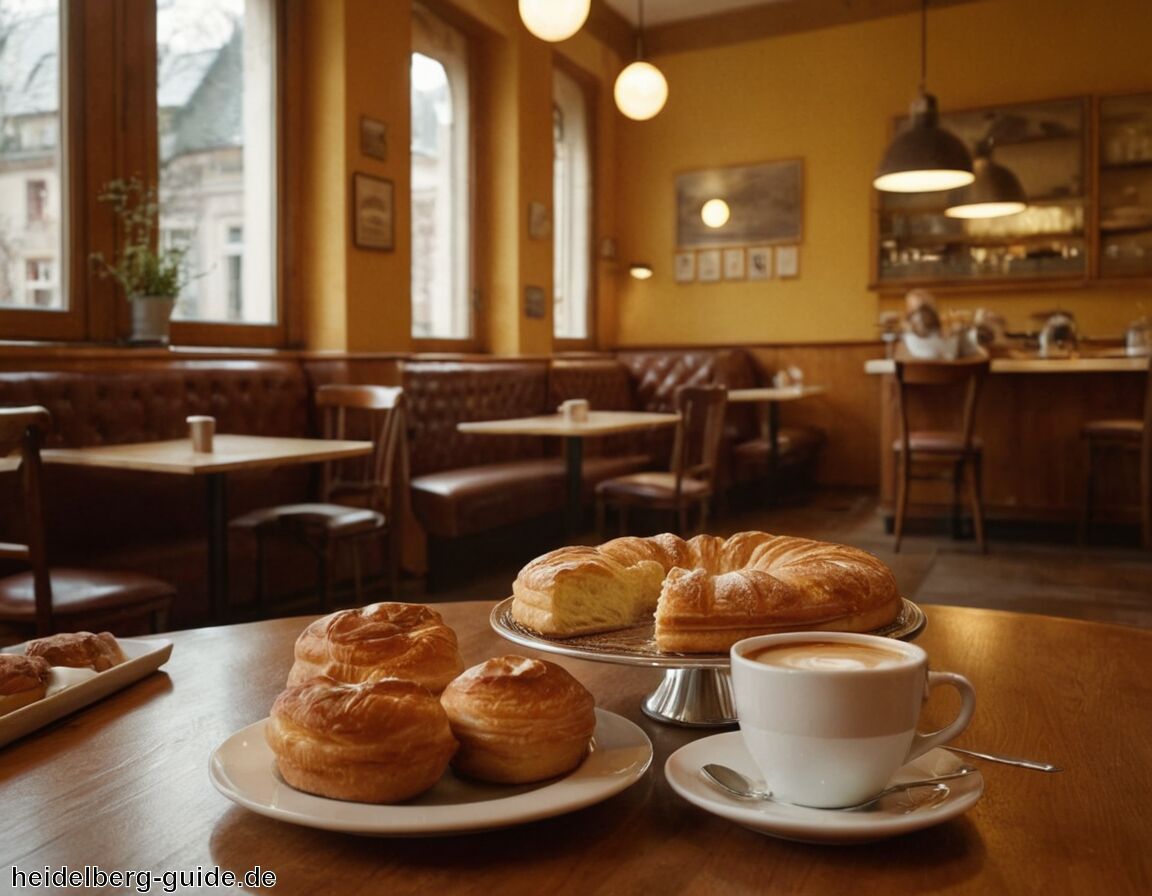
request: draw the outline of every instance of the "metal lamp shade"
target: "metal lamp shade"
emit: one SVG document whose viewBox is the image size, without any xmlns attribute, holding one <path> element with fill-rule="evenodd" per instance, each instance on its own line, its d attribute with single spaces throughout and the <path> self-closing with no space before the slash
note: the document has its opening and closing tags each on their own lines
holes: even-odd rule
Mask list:
<svg viewBox="0 0 1152 896">
<path fill-rule="evenodd" d="M 968 186 L 956 191 L 950 195 L 949 207 L 944 211 L 947 216 L 955 218 L 982 218 L 1001 217 L 1021 212 L 1027 207 L 1027 201 L 1023 188 L 1019 180 L 1011 170 L 994 162 L 989 155 L 977 155 L 974 164 L 975 181 Z"/>
<path fill-rule="evenodd" d="M 873 185 L 881 191 L 909 193 L 941 191 L 965 186 L 974 180 L 972 158 L 963 142 L 951 133 L 939 127 L 936 99 L 930 94 L 922 93 L 913 104 L 910 126 L 890 143 L 877 170 Z"/>
</svg>

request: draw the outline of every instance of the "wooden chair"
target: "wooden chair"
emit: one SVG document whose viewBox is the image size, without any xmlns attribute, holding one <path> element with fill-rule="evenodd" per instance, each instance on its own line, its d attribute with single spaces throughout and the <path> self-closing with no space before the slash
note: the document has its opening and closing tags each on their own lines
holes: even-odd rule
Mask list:
<svg viewBox="0 0 1152 896">
<path fill-rule="evenodd" d="M 363 603 L 360 549 L 375 540 L 382 544 L 390 594 L 398 594 L 398 504 L 407 475 L 404 402 L 402 388 L 371 385 L 324 385 L 316 391 L 316 404 L 321 414 L 323 437 L 334 439 L 369 439 L 375 444 L 371 455 L 324 464 L 320 502 L 283 505 L 256 510 L 230 521 L 230 528 L 250 531 L 256 543 L 256 570 L 255 593 L 258 606 L 263 606 L 266 592 L 265 543 L 270 536 L 288 537 L 312 551 L 317 563 L 317 585 L 324 608 L 333 607 L 339 552 L 346 547 L 352 554 L 354 565 L 354 588 L 357 601 Z"/>
<path fill-rule="evenodd" d="M 950 478 L 952 483 L 952 517 L 954 538 L 960 535 L 960 494 L 963 487 L 967 491 L 976 540 L 982 552 L 986 550 L 982 500 L 983 443 L 974 433 L 975 414 L 981 387 L 990 365 L 987 358 L 952 361 L 895 361 L 898 406 L 899 434 L 893 445 L 896 461 L 895 552 L 900 550 L 912 481 Z M 919 414 L 910 407 L 912 393 L 930 404 L 933 428 L 924 428 Z M 940 419 L 947 419 L 946 428 L 939 428 Z"/>
<path fill-rule="evenodd" d="M 627 510 L 634 507 L 673 511 L 677 514 L 678 533 L 686 533 L 689 510 L 698 506 L 697 530 L 701 531 L 709 512 L 709 503 L 714 493 L 716 466 L 726 407 L 726 389 L 722 386 L 682 387 L 677 393 L 677 409 L 681 417 L 676 426 L 670 470 L 634 473 L 601 481 L 596 488 L 596 530 L 603 535 L 608 505 L 617 507 L 619 530 L 623 535 L 627 528 Z"/>
<path fill-rule="evenodd" d="M 142 622 L 153 632 L 164 630 L 175 589 L 171 584 L 142 574 L 105 570 L 50 567 L 47 559 L 41 451 L 44 435 L 52 426 L 50 411 L 39 406 L 0 409 L 0 469 L 18 471 L 23 527 L 23 542 L 0 542 L 0 558 L 15 560 L 27 565 L 29 570 L 0 579 L 0 621 L 37 637 L 63 631 L 107 630 L 115 634 L 136 634 Z"/>
<path fill-rule="evenodd" d="M 1137 502 L 1140 510 L 1142 544 L 1146 550 L 1152 550 L 1152 355 L 1150 355 L 1147 381 L 1145 387 L 1143 418 L 1119 418 L 1094 420 L 1085 423 L 1081 430 L 1081 436 L 1087 447 L 1087 470 L 1084 499 L 1079 535 L 1082 544 L 1087 538 L 1094 511 L 1096 483 L 1099 466 L 1108 458 L 1114 458 L 1119 454 L 1138 455 L 1139 475 Z"/>
</svg>

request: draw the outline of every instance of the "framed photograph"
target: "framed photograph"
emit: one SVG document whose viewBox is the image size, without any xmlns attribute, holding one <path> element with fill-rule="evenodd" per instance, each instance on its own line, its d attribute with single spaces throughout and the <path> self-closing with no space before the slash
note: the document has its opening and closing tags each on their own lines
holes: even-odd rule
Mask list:
<svg viewBox="0 0 1152 896">
<path fill-rule="evenodd" d="M 675 279 L 677 283 L 688 283 L 694 281 L 696 274 L 695 253 L 690 251 L 685 252 L 678 252 L 675 256 L 674 267 Z"/>
<path fill-rule="evenodd" d="M 745 250 L 741 248 L 723 250 L 723 275 L 725 280 L 741 280 L 745 279 Z"/>
<path fill-rule="evenodd" d="M 772 275 L 772 251 L 770 247 L 764 246 L 760 247 L 750 247 L 747 251 L 747 279 L 761 281 L 770 279 Z"/>
<path fill-rule="evenodd" d="M 383 122 L 363 115 L 360 120 L 360 149 L 362 154 L 368 157 L 383 160 L 387 160 L 387 125 Z"/>
<path fill-rule="evenodd" d="M 525 317 L 535 319 L 543 319 L 546 315 L 545 301 L 546 297 L 544 288 L 536 286 L 529 285 L 525 287 Z"/>
<path fill-rule="evenodd" d="M 547 207 L 543 202 L 531 201 L 528 207 L 528 234 L 531 239 L 538 240 L 548 239 L 551 235 L 552 223 Z"/>
<path fill-rule="evenodd" d="M 357 172 L 353 176 L 353 240 L 356 248 L 389 251 L 394 249 L 394 189 L 392 181 Z"/>
<path fill-rule="evenodd" d="M 776 248 L 776 265 L 777 275 L 781 278 L 792 278 L 798 276 L 798 246 L 781 246 Z"/>
<path fill-rule="evenodd" d="M 742 166 L 736 166 L 684 173 L 676 177 L 677 248 L 690 248 L 800 243 L 802 236 L 803 210 L 803 162 L 800 158 Z M 727 218 L 711 226 L 703 220 L 702 211 L 706 202 L 722 199 L 729 211 Z"/>
<path fill-rule="evenodd" d="M 697 252 L 697 274 L 699 282 L 719 282 L 721 274 L 721 254 L 719 249 L 710 249 Z"/>
</svg>

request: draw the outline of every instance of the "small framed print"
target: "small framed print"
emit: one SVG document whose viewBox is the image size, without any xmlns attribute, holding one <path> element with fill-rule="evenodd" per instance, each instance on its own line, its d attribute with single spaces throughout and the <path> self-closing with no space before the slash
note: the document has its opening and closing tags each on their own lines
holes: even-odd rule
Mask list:
<svg viewBox="0 0 1152 896">
<path fill-rule="evenodd" d="M 766 247 L 750 247 L 747 251 L 747 279 L 761 281 L 770 279 L 772 275 L 772 248 Z"/>
<path fill-rule="evenodd" d="M 387 251 L 394 249 L 394 194 L 392 181 L 357 172 L 353 176 L 353 241 L 357 248 Z"/>
<path fill-rule="evenodd" d="M 745 251 L 743 248 L 723 249 L 723 275 L 725 280 L 741 280 L 745 279 Z"/>
<path fill-rule="evenodd" d="M 383 161 L 387 159 L 387 125 L 383 122 L 363 115 L 360 120 L 360 150 L 363 155 Z"/>
<path fill-rule="evenodd" d="M 695 280 L 696 272 L 695 253 L 691 251 L 676 252 L 674 263 L 675 275 L 675 279 L 677 283 L 688 283 Z"/>
<path fill-rule="evenodd" d="M 719 282 L 721 275 L 721 254 L 719 249 L 709 249 L 697 252 L 697 277 L 700 282 Z"/>
<path fill-rule="evenodd" d="M 776 248 L 776 266 L 777 276 L 781 278 L 793 278 L 798 276 L 798 246 L 780 246 Z"/>
<path fill-rule="evenodd" d="M 550 238 L 552 230 L 552 222 L 546 206 L 543 202 L 534 201 L 529 203 L 528 210 L 528 234 L 531 239 L 541 240 Z"/>
<path fill-rule="evenodd" d="M 545 300 L 546 296 L 544 288 L 530 285 L 525 287 L 525 314 L 526 318 L 540 319 L 544 318 L 546 314 Z"/>
</svg>

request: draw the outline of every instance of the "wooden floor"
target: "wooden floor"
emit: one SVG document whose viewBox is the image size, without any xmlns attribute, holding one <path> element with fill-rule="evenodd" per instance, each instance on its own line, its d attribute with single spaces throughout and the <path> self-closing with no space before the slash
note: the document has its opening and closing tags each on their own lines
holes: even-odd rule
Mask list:
<svg viewBox="0 0 1152 896">
<path fill-rule="evenodd" d="M 1135 533 L 1118 532 L 1117 546 L 1079 547 L 1069 533 L 1002 531 L 990 525 L 988 554 L 981 554 L 972 541 L 951 539 L 944 526 L 923 528 L 905 537 L 900 554 L 894 552 L 873 494 L 834 491 L 817 493 L 782 507 L 765 510 L 728 511 L 707 528 L 710 533 L 726 535 L 742 530 L 759 530 L 851 544 L 876 554 L 893 569 L 905 597 L 919 604 L 947 604 L 1027 612 L 1152 628 L 1152 555 L 1137 548 Z M 404 598 L 433 602 L 441 600 L 500 599 L 508 596 L 520 564 L 519 560 L 475 571 L 457 585 L 432 593 L 408 593 Z M 572 542 L 597 543 L 596 534 L 589 532 Z"/>
</svg>

